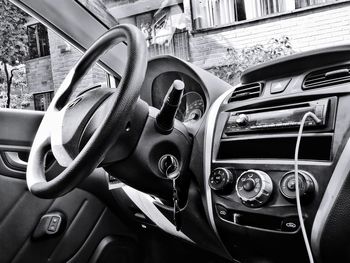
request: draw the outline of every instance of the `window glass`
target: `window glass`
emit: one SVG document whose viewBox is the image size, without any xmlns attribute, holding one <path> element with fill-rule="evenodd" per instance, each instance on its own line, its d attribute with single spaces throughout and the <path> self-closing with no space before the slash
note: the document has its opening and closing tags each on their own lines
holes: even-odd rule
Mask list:
<svg viewBox="0 0 350 263">
<path fill-rule="evenodd" d="M 143 32 L 148 48 L 148 57 L 152 58 L 161 55 L 172 55 L 189 62 L 209 71 L 230 84 L 239 83 L 242 72 L 252 66 L 295 53 L 325 47 L 350 43 L 350 26 L 349 22 L 350 0 L 177 0 L 75 0 L 86 10 L 86 14 L 94 17 L 100 22 L 109 27 L 124 23 L 134 24 Z M 14 11 L 7 15 L 7 10 L 11 10 L 9 1 L 4 1 L 6 8 L 0 4 L 1 21 L 5 21 L 5 26 L 0 27 L 0 56 L 6 57 L 0 59 L 0 107 L 35 109 L 44 110 L 66 75 L 80 57 L 80 53 L 50 30 L 19 10 Z M 80 91 L 105 81 L 105 73 L 95 66 L 86 76 L 74 94 L 75 97 Z M 10 90 L 7 84 L 11 78 Z M 11 98 L 9 103 L 7 97 Z"/>
<path fill-rule="evenodd" d="M 147 42 L 148 50 L 148 56 L 151 58 L 160 55 L 173 55 L 187 61 L 190 61 L 189 38 L 189 30 L 188 25 L 192 23 L 185 14 L 184 0 L 95 0 L 77 0 L 101 21 L 109 27 L 122 23 L 132 24 L 138 27 L 144 34 Z"/>
<path fill-rule="evenodd" d="M 28 37 L 28 46 L 29 58 L 32 59 L 50 55 L 50 51 L 48 35 L 47 30 L 45 26 L 39 23 L 37 23 L 32 25 L 28 25 L 27 29 Z"/>
<path fill-rule="evenodd" d="M 336 2 L 338 0 L 191 0 L 194 24 L 196 29 L 209 28 L 224 25 L 232 24 L 238 21 L 255 19 L 274 14 L 283 13 L 294 10 L 311 6 L 328 3 Z"/>
<path fill-rule="evenodd" d="M 207 0 L 203 0 L 195 1 L 197 0 L 192 0 L 192 6 L 193 18 L 194 24 L 196 29 L 205 28 L 234 23 L 236 21 L 244 20 L 246 18 L 244 10 L 244 0 L 238 0 L 235 1 L 231 0 L 221 0 L 215 1 Z"/>
<path fill-rule="evenodd" d="M 53 91 L 45 91 L 47 92 L 33 93 L 34 110 L 43 111 L 47 110 L 48 107 L 53 97 L 54 93 Z"/>
<path fill-rule="evenodd" d="M 350 0 L 187 0 L 75 0 L 93 16 L 108 27 L 126 23 L 135 25 L 143 32 L 148 46 L 148 57 L 152 58 L 161 55 L 172 55 L 194 64 L 211 72 L 231 84 L 239 83 L 242 72 L 249 67 L 298 52 L 339 44 L 348 44 L 350 40 L 350 23 L 349 25 Z"/>
<path fill-rule="evenodd" d="M 0 107 L 44 111 L 46 111 L 55 93 L 70 70 L 83 54 L 52 31 L 20 10 L 9 1 L 4 1 L 5 8 L 2 10 L 4 6 L 0 6 L 1 16 L 2 21 L 6 26 L 0 28 Z M 72 95 L 74 97 L 86 89 L 100 85 L 106 85 L 107 79 L 106 73 L 99 66 L 94 66 L 84 77 Z"/>
</svg>

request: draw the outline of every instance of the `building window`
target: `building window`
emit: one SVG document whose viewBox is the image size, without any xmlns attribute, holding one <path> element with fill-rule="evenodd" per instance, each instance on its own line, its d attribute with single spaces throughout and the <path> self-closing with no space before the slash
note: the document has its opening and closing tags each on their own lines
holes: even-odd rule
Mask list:
<svg viewBox="0 0 350 263">
<path fill-rule="evenodd" d="M 34 109 L 40 111 L 46 111 L 54 95 L 54 92 L 52 91 L 48 91 L 46 92 L 42 92 L 33 94 L 34 104 Z"/>
<path fill-rule="evenodd" d="M 30 25 L 27 28 L 28 39 L 29 51 L 29 58 L 32 59 L 50 55 L 49 43 L 47 29 L 45 26 L 39 23 L 34 24 Z"/>
<path fill-rule="evenodd" d="M 238 21 L 255 19 L 273 14 L 286 12 L 311 6 L 335 2 L 340 0 L 191 0 L 192 8 L 192 13 L 195 29 L 207 28 L 225 25 L 232 24 Z"/>
</svg>

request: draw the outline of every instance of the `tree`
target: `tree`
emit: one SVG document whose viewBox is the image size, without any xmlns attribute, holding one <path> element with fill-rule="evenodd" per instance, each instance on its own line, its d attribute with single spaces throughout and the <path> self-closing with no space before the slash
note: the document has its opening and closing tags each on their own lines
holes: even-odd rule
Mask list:
<svg viewBox="0 0 350 263">
<path fill-rule="evenodd" d="M 4 74 L 4 82 L 6 89 L 7 100 L 6 103 L 6 108 L 10 108 L 11 102 L 11 88 L 13 83 L 14 73 L 18 68 L 24 61 L 26 57 L 27 53 L 27 46 L 26 21 L 27 15 L 20 9 L 7 0 L 0 0 L 0 63 L 3 68 Z"/>
<path fill-rule="evenodd" d="M 282 57 L 293 54 L 294 52 L 290 40 L 287 36 L 284 36 L 279 38 L 272 38 L 268 43 L 264 44 L 258 44 L 248 47 L 241 49 L 236 49 L 231 47 L 227 48 L 227 53 L 222 63 L 215 67 L 209 69 L 210 72 L 229 83 L 232 85 L 238 84 L 240 80 L 239 79 L 243 72 L 250 67 Z"/>
</svg>

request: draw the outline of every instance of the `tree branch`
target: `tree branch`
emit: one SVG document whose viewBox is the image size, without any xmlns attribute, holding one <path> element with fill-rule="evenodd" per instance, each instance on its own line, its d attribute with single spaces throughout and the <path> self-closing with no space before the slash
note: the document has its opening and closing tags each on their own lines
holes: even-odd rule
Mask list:
<svg viewBox="0 0 350 263">
<path fill-rule="evenodd" d="M 6 78 L 7 90 L 7 95 L 6 108 L 10 108 L 10 102 L 11 98 L 10 97 L 11 91 L 11 87 L 13 75 L 13 68 L 11 71 L 11 78 L 9 75 L 7 64 L 4 60 L 2 60 L 3 66 L 4 64 L 4 69 Z"/>
<path fill-rule="evenodd" d="M 14 73 L 13 75 L 14 71 L 18 70 L 18 68 L 15 68 L 10 71 L 9 85 L 11 86 L 14 75 Z"/>
</svg>

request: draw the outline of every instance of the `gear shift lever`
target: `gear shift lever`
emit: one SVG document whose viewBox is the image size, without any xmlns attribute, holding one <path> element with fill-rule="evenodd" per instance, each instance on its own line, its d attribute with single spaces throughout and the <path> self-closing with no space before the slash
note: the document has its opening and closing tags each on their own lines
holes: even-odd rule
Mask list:
<svg viewBox="0 0 350 263">
<path fill-rule="evenodd" d="M 173 129 L 175 116 L 178 109 L 179 108 L 184 91 L 184 83 L 179 80 L 175 80 L 169 89 L 164 99 L 163 104 L 156 118 L 155 126 L 158 131 L 162 134 L 167 134 L 171 133 Z"/>
</svg>

